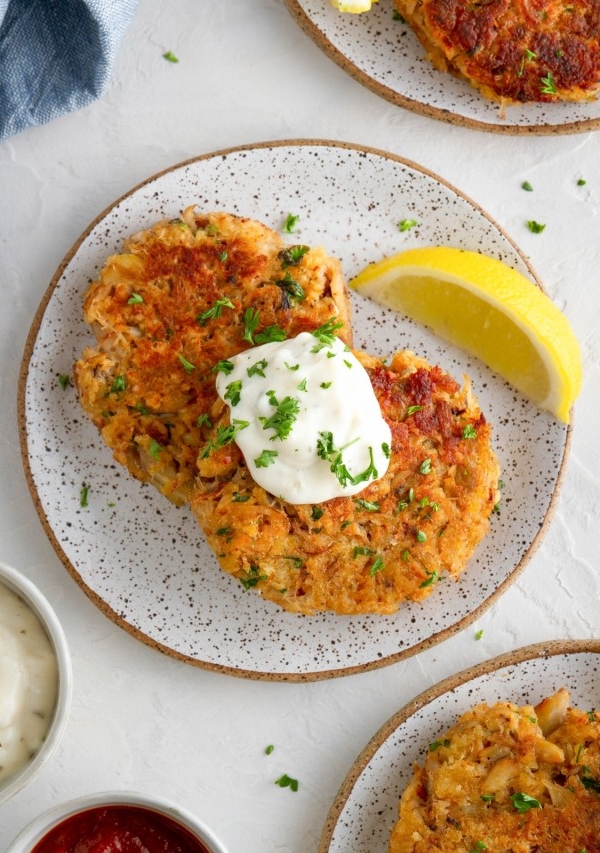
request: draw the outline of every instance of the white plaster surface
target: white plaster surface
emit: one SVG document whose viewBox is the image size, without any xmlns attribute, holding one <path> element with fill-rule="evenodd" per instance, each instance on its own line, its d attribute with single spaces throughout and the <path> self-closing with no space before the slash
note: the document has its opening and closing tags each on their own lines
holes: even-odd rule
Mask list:
<svg viewBox="0 0 600 853">
<path fill-rule="evenodd" d="M 598 637 L 600 624 L 600 582 L 597 563 L 600 504 L 600 455 L 595 447 L 600 421 L 600 165 L 599 132 L 538 137 L 497 135 L 461 128 L 419 116 L 386 102 L 344 73 L 299 29 L 280 0 L 176 0 L 172 3 L 144 0 L 125 39 L 108 93 L 91 107 L 7 140 L 0 147 L 0 557 L 35 581 L 58 613 L 73 651 L 74 695 L 70 722 L 58 751 L 37 779 L 0 810 L 0 851 L 39 811 L 79 794 L 107 789 L 134 789 L 175 800 L 206 821 L 233 853 L 314 853 L 330 805 L 357 753 L 388 718 L 423 689 L 464 668 L 529 643 L 553 639 Z M 17 424 L 17 385 L 23 349 L 35 311 L 61 259 L 88 224 L 116 198 L 142 180 L 180 161 L 231 146 L 294 138 L 333 139 L 388 150 L 437 173 L 482 206 L 517 243 L 575 329 L 583 350 L 584 384 L 576 406 L 570 458 L 556 512 L 545 539 L 515 584 L 472 626 L 418 656 L 378 670 L 312 683 L 277 683 L 246 680 L 199 669 L 165 656 L 132 638 L 103 615 L 76 585 L 57 557 L 37 517 L 22 470 Z M 273 783 L 283 772 L 300 780 L 298 793 Z M 530 218 L 547 224 L 543 234 L 532 234 L 525 224 Z M 176 65 L 161 58 L 168 49 L 180 58 Z M 535 191 L 520 189 L 526 179 Z"/>
</svg>

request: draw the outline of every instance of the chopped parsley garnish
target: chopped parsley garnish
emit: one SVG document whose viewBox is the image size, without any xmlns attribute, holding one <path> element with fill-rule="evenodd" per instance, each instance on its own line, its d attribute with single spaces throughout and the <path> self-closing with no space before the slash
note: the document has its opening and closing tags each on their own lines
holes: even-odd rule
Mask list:
<svg viewBox="0 0 600 853">
<path fill-rule="evenodd" d="M 407 412 L 407 416 L 410 416 L 417 412 L 422 410 L 424 406 L 420 405 L 413 405 L 408 407 Z"/>
<path fill-rule="evenodd" d="M 419 530 L 418 530 L 416 535 L 417 541 L 421 543 L 427 541 L 427 536 L 423 531 Z"/>
<path fill-rule="evenodd" d="M 291 777 L 284 773 L 279 779 L 275 781 L 275 784 L 283 788 L 288 786 L 292 791 L 297 792 L 299 787 L 299 783 L 297 779 Z"/>
<path fill-rule="evenodd" d="M 158 459 L 159 455 L 163 448 L 154 438 L 151 438 L 149 446 L 149 453 L 154 459 Z"/>
<path fill-rule="evenodd" d="M 373 576 L 384 568 L 384 562 L 382 558 L 378 556 L 373 563 L 370 569 L 370 575 Z"/>
<path fill-rule="evenodd" d="M 365 546 L 355 546 L 353 550 L 353 556 L 354 560 L 357 556 L 372 556 L 376 554 L 374 550 Z"/>
<path fill-rule="evenodd" d="M 324 510 L 321 507 L 317 506 L 313 506 L 311 512 L 311 519 L 317 521 L 315 520 L 319 520 L 324 514 Z"/>
<path fill-rule="evenodd" d="M 201 428 L 206 425 L 208 428 L 212 427 L 212 422 L 210 417 L 207 413 L 203 413 L 198 416 L 197 421 L 197 427 Z"/>
<path fill-rule="evenodd" d="M 228 254 L 227 251 L 223 250 L 219 255 L 219 260 L 224 263 L 227 259 L 228 258 Z"/>
<path fill-rule="evenodd" d="M 582 186 L 586 185 L 587 181 L 585 179 L 581 178 L 579 178 L 577 182 L 577 186 Z"/>
<path fill-rule="evenodd" d="M 213 372 L 221 372 L 227 375 L 233 371 L 234 367 L 233 363 L 226 359 L 221 359 L 212 369 Z"/>
<path fill-rule="evenodd" d="M 303 378 L 299 384 L 297 386 L 297 390 L 304 392 L 308 391 L 307 390 L 307 379 Z"/>
<path fill-rule="evenodd" d="M 232 528 L 228 526 L 228 527 L 219 528 L 216 532 L 218 536 L 225 536 L 229 535 L 232 531 Z"/>
<path fill-rule="evenodd" d="M 382 447 L 382 451 L 385 457 L 388 459 L 390 458 L 391 452 L 389 444 L 388 444 L 384 442 L 381 446 Z"/>
<path fill-rule="evenodd" d="M 64 390 L 71 385 L 71 379 L 69 374 L 58 374 L 58 381 L 60 386 L 62 390 Z"/>
<path fill-rule="evenodd" d="M 266 359 L 262 359 L 257 362 L 247 369 L 247 374 L 249 378 L 255 375 L 265 378 L 265 374 L 264 371 L 267 367 L 268 363 Z"/>
<path fill-rule="evenodd" d="M 332 346 L 337 336 L 333 333 L 337 330 L 343 327 L 344 323 L 336 318 L 332 317 L 316 329 L 312 331 L 312 334 L 319 342 L 312 347 L 311 352 L 317 353 L 323 348 L 327 346 Z"/>
<path fill-rule="evenodd" d="M 118 375 L 114 379 L 109 393 L 117 393 L 122 392 L 126 390 L 126 378 L 122 375 Z"/>
<path fill-rule="evenodd" d="M 582 775 L 581 779 L 582 783 L 587 790 L 590 790 L 597 794 L 600 794 L 600 781 L 588 775 Z"/>
<path fill-rule="evenodd" d="M 245 341 L 251 344 L 255 344 L 253 335 L 259 322 L 259 310 L 248 307 L 244 313 L 243 317 L 245 328 L 242 336 Z"/>
<path fill-rule="evenodd" d="M 273 753 L 274 749 L 274 745 L 270 744 L 266 747 L 265 748 L 264 753 L 267 755 L 269 755 Z"/>
<path fill-rule="evenodd" d="M 475 633 L 475 640 L 478 641 L 482 638 L 484 632 L 482 628 Z"/>
<path fill-rule="evenodd" d="M 546 225 L 538 222 L 534 220 L 527 220 L 527 226 L 531 232 L 537 234 L 542 233 L 545 229 Z"/>
<path fill-rule="evenodd" d="M 379 475 L 374 465 L 373 452 L 371 447 L 368 448 L 370 460 L 369 464 L 365 470 L 355 476 L 351 475 L 343 461 L 342 456 L 343 450 L 355 442 L 359 440 L 358 438 L 339 449 L 335 447 L 332 432 L 319 432 L 320 437 L 317 441 L 317 455 L 322 459 L 331 463 L 330 470 L 337 478 L 342 488 L 346 487 L 349 482 L 352 485 L 356 485 L 369 479 L 376 479 Z"/>
<path fill-rule="evenodd" d="M 88 502 L 89 486 L 84 484 L 80 492 L 80 505 L 83 509 L 88 506 Z"/>
<path fill-rule="evenodd" d="M 485 843 L 481 841 L 477 841 L 474 846 L 474 848 L 468 853 L 478 853 L 478 851 L 481 851 L 489 849 Z"/>
<path fill-rule="evenodd" d="M 418 225 L 417 221 L 413 219 L 402 219 L 398 224 L 398 228 L 400 232 L 405 232 L 413 228 Z"/>
<path fill-rule="evenodd" d="M 260 567 L 256 565 L 251 565 L 249 570 L 245 574 L 245 576 L 239 578 L 240 582 L 245 589 L 249 589 L 257 586 L 260 581 L 267 580 L 267 576 L 260 573 Z"/>
<path fill-rule="evenodd" d="M 427 474 L 431 472 L 431 460 L 430 458 L 426 458 L 421 464 L 419 468 L 419 473 L 423 474 Z"/>
<path fill-rule="evenodd" d="M 172 63 L 178 63 L 179 61 L 178 57 L 171 51 L 168 51 L 163 54 L 163 58 Z"/>
<path fill-rule="evenodd" d="M 277 325 L 271 325 L 266 327 L 262 332 L 256 333 L 255 338 L 255 344 L 262 344 L 272 342 L 277 342 L 285 340 L 287 336 L 286 331 Z"/>
<path fill-rule="evenodd" d="M 278 455 L 279 452 L 265 449 L 261 453 L 254 461 L 257 468 L 265 468 L 274 463 L 275 459 Z"/>
<path fill-rule="evenodd" d="M 591 709 L 593 710 L 587 712 L 588 720 L 591 722 L 595 722 L 596 717 L 595 716 L 595 709 Z"/>
<path fill-rule="evenodd" d="M 306 297 L 306 293 L 300 284 L 293 279 L 289 271 L 287 270 L 283 279 L 275 280 L 275 284 L 281 288 L 290 298 L 297 301 L 303 301 Z"/>
<path fill-rule="evenodd" d="M 304 560 L 300 557 L 296 556 L 289 556 L 283 555 L 282 558 L 291 562 L 294 568 L 298 569 L 302 568 L 305 564 Z"/>
<path fill-rule="evenodd" d="M 251 495 L 235 492 L 234 492 L 232 496 L 232 502 L 245 502 L 249 500 L 250 496 Z"/>
<path fill-rule="evenodd" d="M 291 371 L 296 371 L 298 370 L 300 366 L 299 364 L 291 365 L 286 362 L 284 362 L 287 369 Z"/>
<path fill-rule="evenodd" d="M 283 226 L 283 231 L 286 233 L 293 233 L 295 229 L 299 219 L 299 215 L 295 215 L 290 213 L 287 216 Z"/>
<path fill-rule="evenodd" d="M 463 439 L 474 439 L 477 437 L 477 433 L 474 427 L 470 423 L 463 428 L 462 435 Z"/>
<path fill-rule="evenodd" d="M 205 325 L 209 319 L 215 319 L 221 316 L 223 307 L 232 308 L 232 310 L 235 306 L 228 298 L 224 297 L 215 301 L 211 307 L 197 316 L 196 320 L 201 325 Z"/>
<path fill-rule="evenodd" d="M 482 795 L 481 794 L 480 799 L 485 802 L 493 802 L 495 799 L 496 794 L 489 794 L 487 795 Z"/>
<path fill-rule="evenodd" d="M 134 292 L 128 300 L 128 304 L 140 304 L 144 302 L 143 297 L 139 294 Z"/>
<path fill-rule="evenodd" d="M 232 407 L 236 406 L 240 402 L 241 396 L 242 380 L 236 380 L 229 383 L 226 387 L 224 395 L 224 399 L 230 401 Z"/>
<path fill-rule="evenodd" d="M 196 369 L 195 365 L 186 359 L 182 354 L 178 354 L 179 360 L 187 373 L 191 373 Z"/>
<path fill-rule="evenodd" d="M 371 512 L 375 512 L 380 510 L 380 504 L 376 502 L 372 502 L 361 498 L 356 499 L 356 504 L 361 508 L 367 511 Z"/>
<path fill-rule="evenodd" d="M 320 385 L 320 387 L 326 390 L 327 389 L 332 386 L 332 382 L 322 382 Z"/>
<path fill-rule="evenodd" d="M 267 393 L 270 404 L 277 410 L 269 418 L 263 417 L 259 417 L 264 429 L 273 429 L 275 433 L 270 440 L 278 439 L 283 440 L 288 437 L 297 418 L 299 411 L 299 400 L 294 397 L 286 396 L 281 402 L 276 399 L 274 390 Z"/>
<path fill-rule="evenodd" d="M 534 191 L 532 186 L 528 181 L 524 181 L 521 186 L 523 190 L 530 192 Z"/>
<path fill-rule="evenodd" d="M 234 441 L 235 437 L 239 431 L 249 426 L 249 422 L 236 419 L 234 419 L 233 423 L 225 427 L 223 426 L 217 427 L 215 440 L 210 439 L 201 455 L 201 459 L 207 458 L 212 450 L 222 447 Z"/>
<path fill-rule="evenodd" d="M 298 264 L 304 255 L 309 251 L 309 247 L 304 245 L 295 245 L 297 246 L 292 246 L 280 253 L 283 267 L 293 266 Z"/>
<path fill-rule="evenodd" d="M 436 740 L 429 744 L 428 750 L 431 752 L 435 751 L 441 747 L 448 747 L 450 744 L 450 739 L 446 739 L 442 740 Z"/>
<path fill-rule="evenodd" d="M 513 805 L 517 812 L 524 813 L 534 808 L 542 808 L 541 803 L 535 798 L 523 792 L 516 792 L 510 796 Z"/>
<path fill-rule="evenodd" d="M 428 576 L 419 586 L 419 588 L 425 588 L 431 585 L 436 582 L 440 579 L 439 573 L 435 570 L 431 572 L 427 572 Z"/>
<path fill-rule="evenodd" d="M 545 94 L 556 94 L 556 88 L 554 79 L 552 73 L 548 72 L 547 77 L 540 77 L 541 88 L 540 86 L 540 91 Z"/>
</svg>

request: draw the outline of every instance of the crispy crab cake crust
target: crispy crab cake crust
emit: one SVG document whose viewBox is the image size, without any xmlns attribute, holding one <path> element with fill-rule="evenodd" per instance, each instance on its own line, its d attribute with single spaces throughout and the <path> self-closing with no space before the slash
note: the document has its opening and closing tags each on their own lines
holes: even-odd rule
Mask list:
<svg viewBox="0 0 600 853">
<path fill-rule="evenodd" d="M 187 503 L 196 472 L 197 451 L 203 441 L 197 418 L 211 409 L 216 399 L 214 364 L 251 346 L 244 338 L 246 310 L 257 312 L 256 335 L 273 325 L 284 329 L 288 336 L 315 329 L 333 316 L 345 323 L 339 335 L 351 344 L 349 301 L 340 264 L 321 248 L 311 248 L 297 257 L 276 232 L 255 220 L 224 213 L 196 214 L 190 206 L 179 219 L 161 222 L 126 241 L 123 253 L 110 257 L 85 295 L 84 317 L 95 333 L 97 345 L 86 349 L 73 368 L 82 407 L 100 431 L 117 460 L 140 480 L 150 482 L 177 505 Z"/>
<path fill-rule="evenodd" d="M 499 702 L 491 706 L 480 704 L 461 716 L 456 725 L 431 744 L 423 766 L 415 766 L 413 777 L 401 798 L 398 819 L 390 837 L 389 853 L 462 853 L 469 850 L 488 850 L 500 853 L 600 853 L 600 714 L 568 707 L 569 693 L 563 688 L 536 706 L 518 706 L 510 702 Z M 540 804 L 525 810 L 514 807 L 526 794 Z"/>
<path fill-rule="evenodd" d="M 396 8 L 415 32 L 427 52 L 427 57 L 439 70 L 448 71 L 467 80 L 486 97 L 508 104 L 532 102 L 583 101 L 595 98 L 600 86 L 600 0 L 576 0 L 566 3 L 555 0 L 493 0 L 481 3 L 471 3 L 464 0 L 395 0 Z"/>
<path fill-rule="evenodd" d="M 498 500 L 499 465 L 490 444 L 490 429 L 467 385 L 462 390 L 454 379 L 408 351 L 395 354 L 390 366 L 360 352 L 355 353 L 367 371 L 392 435 L 390 464 L 386 474 L 353 497 L 336 498 L 317 505 L 291 505 L 274 497 L 254 482 L 235 443 L 215 448 L 215 431 L 229 424 L 228 408 L 218 399 L 212 411 L 213 428 L 203 431 L 207 442 L 198 460 L 199 477 L 191 499 L 192 508 L 224 570 L 288 611 L 307 614 L 328 610 L 341 614 L 393 613 L 402 601 L 422 601 L 442 579 L 455 578 L 463 571 L 476 546 L 488 530 L 489 517 Z"/>
</svg>

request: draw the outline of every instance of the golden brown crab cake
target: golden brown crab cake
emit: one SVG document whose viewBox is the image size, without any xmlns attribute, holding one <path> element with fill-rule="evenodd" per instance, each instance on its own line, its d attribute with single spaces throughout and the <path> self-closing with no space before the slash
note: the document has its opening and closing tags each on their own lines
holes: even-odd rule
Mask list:
<svg viewBox="0 0 600 853">
<path fill-rule="evenodd" d="M 398 820 L 391 835 L 388 853 L 459 853 L 490 850 L 499 853 L 600 853 L 600 713 L 569 708 L 569 692 L 563 688 L 534 707 L 499 702 L 491 706 L 480 704 L 461 716 L 457 724 L 430 744 L 423 764 L 415 767 L 412 779 L 401 798 Z"/>
<path fill-rule="evenodd" d="M 190 504 L 224 570 L 288 611 L 306 614 L 329 610 L 340 614 L 393 613 L 403 601 L 421 601 L 440 583 L 459 576 L 488 528 L 490 515 L 498 500 L 499 465 L 490 443 L 491 430 L 466 383 L 464 388 L 440 369 L 406 351 L 395 354 L 388 368 L 381 360 L 355 352 L 367 372 L 384 417 L 391 430 L 391 453 L 387 473 L 353 497 L 339 497 L 314 505 L 293 505 L 274 497 L 254 481 L 234 440 L 220 441 L 227 433 L 229 413 L 219 398 L 212 410 L 213 427 L 204 429 L 206 444 L 198 459 L 199 477 Z"/>
<path fill-rule="evenodd" d="M 493 0 L 475 4 L 464 0 L 395 0 L 396 8 L 415 32 L 427 52 L 427 56 L 439 70 L 451 72 L 467 80 L 486 97 L 508 103 L 579 101 L 594 99 L 600 86 L 600 0 L 577 0 L 567 3 L 557 0 Z"/>
<path fill-rule="evenodd" d="M 81 403 L 119 462 L 141 481 L 149 481 L 177 505 L 187 502 L 196 471 L 197 449 L 203 442 L 198 424 L 216 401 L 214 364 L 260 342 L 315 329 L 333 317 L 344 323 L 340 335 L 351 344 L 349 300 L 339 261 L 328 256 L 322 248 L 285 244 L 279 234 L 258 221 L 225 213 L 198 214 L 189 206 L 178 220 L 164 221 L 128 239 L 121 254 L 111 256 L 85 295 L 84 316 L 96 335 L 97 345 L 87 348 L 73 368 Z"/>
</svg>

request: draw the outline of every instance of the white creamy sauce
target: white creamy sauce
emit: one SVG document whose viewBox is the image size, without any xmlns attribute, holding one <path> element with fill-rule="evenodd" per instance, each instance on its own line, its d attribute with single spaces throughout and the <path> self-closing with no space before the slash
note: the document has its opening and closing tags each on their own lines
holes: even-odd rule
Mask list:
<svg viewBox="0 0 600 853">
<path fill-rule="evenodd" d="M 255 481 L 270 493 L 292 504 L 319 503 L 335 497 L 357 494 L 388 470 L 391 436 L 366 371 L 345 344 L 334 336 L 327 344 L 311 333 L 305 332 L 292 339 L 257 346 L 230 359 L 231 371 L 218 373 L 216 384 L 218 395 L 230 406 L 230 420 L 235 429 L 235 440 Z"/>
<path fill-rule="evenodd" d="M 58 671 L 56 657 L 48 637 L 37 616 L 20 597 L 0 582 L 0 784 L 19 771 L 39 748 L 45 737 L 56 705 L 58 686 Z"/>
</svg>

